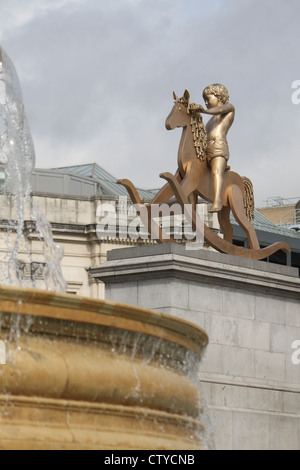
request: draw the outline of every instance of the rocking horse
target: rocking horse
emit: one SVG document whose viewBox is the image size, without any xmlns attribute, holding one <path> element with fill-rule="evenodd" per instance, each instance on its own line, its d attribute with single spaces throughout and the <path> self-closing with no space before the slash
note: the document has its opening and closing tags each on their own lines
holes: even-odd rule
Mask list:
<svg viewBox="0 0 300 470">
<path fill-rule="evenodd" d="M 148 228 L 150 223 L 152 234 L 160 243 L 177 243 L 174 239 L 166 234 L 162 228 L 151 217 L 151 205 L 166 203 L 174 196 L 183 209 L 187 207 L 192 209 L 184 211 L 185 215 L 195 231 L 200 227 L 204 227 L 204 240 L 215 249 L 220 252 L 252 259 L 264 259 L 281 249 L 286 253 L 290 252 L 290 248 L 285 242 L 279 242 L 264 248 L 260 248 L 256 233 L 251 221 L 254 215 L 254 200 L 252 182 L 247 178 L 241 176 L 227 168 L 224 175 L 222 190 L 222 208 L 218 213 L 218 219 L 223 235 L 223 239 L 202 222 L 196 210 L 196 204 L 198 196 L 209 202 L 213 201 L 214 197 L 213 184 L 211 170 L 208 165 L 205 149 L 207 137 L 201 114 L 193 111 L 189 102 L 190 97 L 189 92 L 185 90 L 183 97 L 179 99 L 173 92 L 174 106 L 166 120 L 166 129 L 171 130 L 179 127 L 183 127 L 178 153 L 178 168 L 175 175 L 165 172 L 159 176 L 167 181 L 167 182 L 149 204 L 144 204 L 132 182 L 126 179 L 119 180 L 118 184 L 122 185 L 127 189 L 132 201 L 138 209 L 142 221 Z M 233 245 L 233 228 L 230 221 L 230 212 L 231 210 L 236 220 L 245 232 L 248 240 L 249 248 Z"/>
</svg>

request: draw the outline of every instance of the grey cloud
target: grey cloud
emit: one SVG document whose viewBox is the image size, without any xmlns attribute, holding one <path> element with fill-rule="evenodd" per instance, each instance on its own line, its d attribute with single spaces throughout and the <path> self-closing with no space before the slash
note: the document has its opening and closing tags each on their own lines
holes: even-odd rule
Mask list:
<svg viewBox="0 0 300 470">
<path fill-rule="evenodd" d="M 81 4 L 65 6 L 30 21 L 3 39 L 3 45 L 15 63 L 22 84 L 27 112 L 36 148 L 38 166 L 77 164 L 95 161 L 119 177 L 131 176 L 138 186 L 152 187 L 162 184 L 156 175 L 165 170 L 175 171 L 180 131 L 167 132 L 164 128 L 164 121 L 172 106 L 171 94 L 174 88 L 179 95 L 188 87 L 193 101 L 201 102 L 202 90 L 209 82 L 223 82 L 229 89 L 231 99 L 236 108 L 236 119 L 229 135 L 232 168 L 253 180 L 258 201 L 279 194 L 286 197 L 299 196 L 299 142 L 300 107 L 291 103 L 291 82 L 300 78 L 297 64 L 299 37 L 298 22 L 300 7 L 298 0 L 230 0 L 222 1 L 176 0 L 106 1 L 87 0 Z"/>
</svg>

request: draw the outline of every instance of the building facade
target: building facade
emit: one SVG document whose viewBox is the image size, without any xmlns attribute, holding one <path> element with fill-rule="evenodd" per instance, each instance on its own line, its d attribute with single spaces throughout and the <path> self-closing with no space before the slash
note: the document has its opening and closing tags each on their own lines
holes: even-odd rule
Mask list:
<svg viewBox="0 0 300 470">
<path fill-rule="evenodd" d="M 67 284 L 67 292 L 81 296 L 101 299 L 104 298 L 104 284 L 89 275 L 89 268 L 100 265 L 107 260 L 107 251 L 120 248 L 154 244 L 157 242 L 135 225 L 136 214 L 128 198 L 125 188 L 117 184 L 116 179 L 96 164 L 88 164 L 76 166 L 52 169 L 35 169 L 32 178 L 32 200 L 51 224 L 54 241 L 63 248 L 64 253 L 61 265 L 63 274 Z M 292 253 L 287 255 L 280 252 L 267 261 L 300 268 L 300 233 L 274 225 L 256 211 L 254 223 L 261 245 L 266 246 L 280 240 L 286 241 L 292 248 Z M 37 232 L 31 228 L 30 213 L 28 215 L 26 235 L 32 257 L 30 266 L 27 261 L 26 253 L 20 253 L 21 276 L 36 276 L 35 287 L 41 287 L 40 280 L 42 274 L 42 254 L 43 246 Z M 216 232 L 220 232 L 217 216 L 208 212 L 209 205 L 204 200 L 198 200 L 198 208 L 205 223 Z M 234 243 L 247 246 L 246 236 L 239 226 L 232 220 L 234 231 Z M 151 201 L 156 193 L 155 189 L 148 190 L 138 189 L 139 193 L 145 203 Z M 7 230 L 4 213 L 2 213 L 2 231 Z M 4 255 L 7 249 L 3 238 L 1 250 Z M 129 230 L 133 224 L 134 236 Z M 103 231 L 103 219 L 107 225 Z M 203 248 L 213 250 L 204 244 Z M 185 242 L 184 237 L 179 242 Z"/>
</svg>

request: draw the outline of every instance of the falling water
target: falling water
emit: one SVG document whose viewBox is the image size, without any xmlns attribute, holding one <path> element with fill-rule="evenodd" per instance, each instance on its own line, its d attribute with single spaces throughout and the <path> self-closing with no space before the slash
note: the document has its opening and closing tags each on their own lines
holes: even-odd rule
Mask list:
<svg viewBox="0 0 300 470">
<path fill-rule="evenodd" d="M 186 430 L 190 425 L 191 439 L 193 432 L 204 450 L 214 450 L 214 445 L 213 430 L 208 409 L 203 393 L 202 387 L 198 378 L 199 366 L 202 357 L 190 350 L 184 348 L 178 345 L 176 347 L 160 338 L 138 333 L 113 329 L 109 332 L 107 328 L 106 338 L 110 348 L 111 353 L 118 357 L 123 357 L 126 361 L 126 356 L 131 358 L 132 369 L 136 379 L 136 386 L 131 395 L 137 399 L 141 407 L 144 406 L 144 394 L 141 388 L 141 384 L 138 372 L 136 367 L 137 359 L 141 360 L 143 364 L 166 370 L 174 370 L 182 377 L 188 377 L 198 390 L 198 405 L 196 411 L 196 418 L 199 424 L 196 430 L 192 424 L 186 424 Z M 174 397 L 170 396 L 169 410 L 173 412 L 173 399 L 176 398 L 177 390 L 173 390 Z M 202 355 L 206 352 L 204 342 Z M 124 398 L 130 398 L 130 396 Z"/>
<path fill-rule="evenodd" d="M 63 254 L 62 248 L 54 243 L 50 224 L 33 201 L 31 197 L 31 177 L 35 162 L 35 156 L 34 147 L 24 109 L 22 95 L 17 75 L 14 66 L 4 51 L 0 47 L 0 173 L 2 185 L 0 225 L 0 283 L 25 287 L 35 287 L 63 292 L 67 289 L 62 273 L 60 264 Z M 32 245 L 37 237 L 43 245 L 43 250 L 37 249 L 34 256 Z"/>
</svg>

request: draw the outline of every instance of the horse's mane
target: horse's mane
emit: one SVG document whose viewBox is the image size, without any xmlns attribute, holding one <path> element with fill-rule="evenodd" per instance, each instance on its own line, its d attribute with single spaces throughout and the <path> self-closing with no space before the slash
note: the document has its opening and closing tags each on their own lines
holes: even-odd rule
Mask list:
<svg viewBox="0 0 300 470">
<path fill-rule="evenodd" d="M 254 219 L 254 208 L 255 210 L 254 201 L 254 194 L 253 185 L 250 179 L 246 177 L 242 176 L 242 178 L 244 185 L 244 205 L 246 213 L 248 220 Z"/>
<path fill-rule="evenodd" d="M 177 100 L 181 103 L 185 105 L 187 109 L 187 112 L 190 116 L 190 121 L 196 154 L 200 161 L 204 161 L 206 156 L 207 142 L 207 135 L 205 127 L 203 123 L 202 116 L 200 112 L 194 110 L 190 105 L 189 100 L 184 96 Z"/>
<path fill-rule="evenodd" d="M 188 107 L 188 112 L 191 117 L 190 123 L 192 128 L 192 132 L 194 143 L 195 148 L 197 156 L 200 160 L 200 161 L 204 161 L 206 156 L 207 142 L 207 135 L 205 127 L 203 123 L 202 115 L 199 112 L 192 110 Z"/>
</svg>

